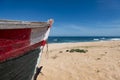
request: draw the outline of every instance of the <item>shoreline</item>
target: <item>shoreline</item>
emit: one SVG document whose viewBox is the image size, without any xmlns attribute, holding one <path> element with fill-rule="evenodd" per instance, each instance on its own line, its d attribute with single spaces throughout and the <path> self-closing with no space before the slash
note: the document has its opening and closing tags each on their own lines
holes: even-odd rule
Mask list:
<svg viewBox="0 0 120 80">
<path fill-rule="evenodd" d="M 120 40 L 101 40 L 97 41 L 89 41 L 77 42 L 63 42 L 51 43 L 47 43 L 50 44 L 63 44 L 66 43 L 64 44 L 69 43 L 85 43 L 98 42 L 113 42 L 120 41 Z"/>
<path fill-rule="evenodd" d="M 57 36 L 59 37 L 49 37 L 48 40 L 49 43 L 65 43 L 78 42 L 93 42 L 106 41 L 120 41 L 120 37 L 115 36 L 117 37 L 113 36 L 115 37 L 109 36 L 105 36 L 107 37 L 103 36 L 87 36 L 89 37 L 85 36 L 87 37 L 83 36 L 80 36 L 76 37 L 78 36 L 74 37 L 61 37 Z"/>
</svg>

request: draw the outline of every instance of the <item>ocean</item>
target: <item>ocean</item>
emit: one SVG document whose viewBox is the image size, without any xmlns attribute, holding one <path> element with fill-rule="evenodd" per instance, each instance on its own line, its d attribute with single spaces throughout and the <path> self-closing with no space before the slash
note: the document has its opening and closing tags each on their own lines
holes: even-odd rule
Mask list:
<svg viewBox="0 0 120 80">
<path fill-rule="evenodd" d="M 48 43 L 68 43 L 73 42 L 71 43 L 76 42 L 90 42 L 103 41 L 115 41 L 120 40 L 120 37 L 111 37 L 109 36 L 110 37 L 100 36 L 88 36 L 90 37 L 86 36 L 78 37 L 79 36 L 72 37 L 74 36 L 69 37 L 71 36 L 53 36 L 55 37 L 51 36 L 48 38 Z"/>
</svg>

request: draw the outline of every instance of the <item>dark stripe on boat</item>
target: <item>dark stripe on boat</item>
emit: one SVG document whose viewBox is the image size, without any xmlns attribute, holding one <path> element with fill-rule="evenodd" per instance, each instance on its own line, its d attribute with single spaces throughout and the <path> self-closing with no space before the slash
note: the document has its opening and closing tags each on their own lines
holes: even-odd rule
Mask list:
<svg viewBox="0 0 120 80">
<path fill-rule="evenodd" d="M 0 63 L 0 80 L 31 80 L 32 77 L 34 72 L 36 63 L 37 63 L 37 59 L 39 55 L 40 51 L 40 49 L 36 49 L 34 50 L 33 50 L 29 52 L 28 51 L 25 55 L 12 59 L 8 60 L 4 62 Z"/>
</svg>

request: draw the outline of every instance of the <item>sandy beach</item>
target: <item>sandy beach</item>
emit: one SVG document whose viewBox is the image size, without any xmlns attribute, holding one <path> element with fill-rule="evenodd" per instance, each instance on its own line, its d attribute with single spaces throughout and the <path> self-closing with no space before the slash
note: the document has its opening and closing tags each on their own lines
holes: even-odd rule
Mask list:
<svg viewBox="0 0 120 80">
<path fill-rule="evenodd" d="M 105 41 L 103 42 L 89 42 L 71 43 L 63 43 L 49 44 L 48 47 L 49 47 L 48 50 L 49 50 L 47 54 L 46 52 L 47 50 L 45 46 L 45 48 L 42 55 L 41 60 L 40 66 L 43 66 L 42 73 L 39 75 L 37 80 L 120 80 L 120 41 Z M 71 52 L 66 52 L 66 50 L 70 50 L 73 49 L 78 49 L 89 50 L 85 53 L 80 53 L 76 52 L 70 53 Z"/>
</svg>

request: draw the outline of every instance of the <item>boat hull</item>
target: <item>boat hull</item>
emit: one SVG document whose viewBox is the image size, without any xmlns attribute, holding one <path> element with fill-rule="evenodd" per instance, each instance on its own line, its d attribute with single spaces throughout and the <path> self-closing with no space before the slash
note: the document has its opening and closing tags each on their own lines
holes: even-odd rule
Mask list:
<svg viewBox="0 0 120 80">
<path fill-rule="evenodd" d="M 30 51 L 21 56 L 14 58 L 4 62 L 0 63 L 0 80 L 31 80 L 32 77 L 34 73 L 34 70 L 36 66 L 38 57 L 39 57 L 39 54 L 41 50 L 40 49 L 36 49 L 31 51 Z"/>
<path fill-rule="evenodd" d="M 38 73 L 39 75 L 40 69 L 38 66 L 40 61 L 40 57 L 43 49 L 46 43 L 50 30 L 51 27 L 53 22 L 54 21 L 50 20 L 47 22 L 32 22 L 16 21 L 0 20 L 0 80 L 36 80 Z"/>
</svg>

